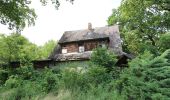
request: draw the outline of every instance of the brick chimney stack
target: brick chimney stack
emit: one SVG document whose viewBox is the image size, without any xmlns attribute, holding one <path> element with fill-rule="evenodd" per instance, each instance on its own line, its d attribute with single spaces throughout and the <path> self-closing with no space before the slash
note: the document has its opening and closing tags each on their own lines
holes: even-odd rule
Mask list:
<svg viewBox="0 0 170 100">
<path fill-rule="evenodd" d="M 92 30 L 92 24 L 90 23 L 88 23 L 88 30 Z"/>
</svg>

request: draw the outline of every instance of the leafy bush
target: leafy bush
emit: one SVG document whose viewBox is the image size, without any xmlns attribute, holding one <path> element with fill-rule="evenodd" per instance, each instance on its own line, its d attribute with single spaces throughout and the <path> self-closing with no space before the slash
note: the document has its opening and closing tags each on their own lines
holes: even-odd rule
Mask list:
<svg viewBox="0 0 170 100">
<path fill-rule="evenodd" d="M 9 73 L 8 72 L 7 70 L 1 69 L 0 70 L 0 85 L 3 85 L 8 78 Z"/>
<path fill-rule="evenodd" d="M 65 86 L 61 86 L 67 89 L 72 89 L 70 90 L 79 88 L 82 89 L 87 88 L 88 82 L 87 78 L 84 73 L 82 73 L 78 72 L 75 68 L 70 68 L 62 70 L 61 74 L 61 78 L 62 84 Z"/>
<path fill-rule="evenodd" d="M 21 78 L 16 75 L 11 75 L 13 76 L 10 76 L 8 80 L 5 82 L 5 86 L 9 88 L 16 88 L 20 86 L 22 81 Z"/>
<path fill-rule="evenodd" d="M 94 50 L 92 56 L 91 57 L 91 61 L 94 65 L 103 66 L 101 67 L 106 67 L 107 69 L 111 69 L 115 64 L 117 60 L 115 54 L 114 56 L 113 52 L 108 51 L 107 48 L 98 48 Z"/>
<path fill-rule="evenodd" d="M 166 33 L 168 34 L 163 34 L 160 38 L 159 42 L 159 46 L 162 52 L 163 50 L 163 53 L 166 49 L 170 49 L 170 33 Z"/>
<path fill-rule="evenodd" d="M 167 50 L 167 51 L 160 56 L 159 56 L 155 58 L 150 54 L 148 53 L 144 53 L 146 54 L 139 57 L 138 57 L 131 62 L 129 64 L 130 68 L 123 72 L 121 75 L 120 79 L 116 81 L 115 86 L 118 92 L 122 95 L 124 95 L 125 99 L 136 100 L 146 100 L 144 99 L 151 100 L 168 100 L 170 97 L 170 83 L 169 85 L 170 79 L 170 57 L 169 59 L 170 50 Z"/>
<path fill-rule="evenodd" d="M 89 82 L 90 83 L 94 85 L 103 84 L 107 84 L 108 83 L 113 79 L 111 74 L 109 72 L 108 74 L 106 68 L 100 67 L 92 66 L 90 67 L 89 67 L 87 72 L 86 75 L 87 73 L 87 78 Z"/>
<path fill-rule="evenodd" d="M 0 99 L 5 100 L 35 100 L 35 98 L 38 98 L 38 95 L 42 95 L 46 93 L 43 92 L 43 87 L 41 86 L 42 85 L 36 82 L 26 81 L 24 81 L 22 85 L 21 85 L 16 88 L 15 88 L 8 90 L 4 90 L 2 94 L 0 95 L 1 97 Z"/>
<path fill-rule="evenodd" d="M 51 69 L 45 69 L 42 74 L 42 79 L 41 80 L 42 86 L 43 86 L 45 91 L 48 92 L 52 91 L 53 90 L 57 91 L 59 87 L 59 82 L 58 75 L 53 73 Z"/>
<path fill-rule="evenodd" d="M 87 91 L 89 89 L 90 85 L 92 85 L 96 86 L 100 84 L 105 84 L 109 83 L 112 79 L 112 76 L 109 72 L 108 74 L 106 68 L 102 67 L 91 66 L 86 69 L 79 70 L 76 68 L 69 68 L 62 70 L 61 75 L 60 81 L 62 81 L 62 86 L 60 87 L 65 87 L 67 89 L 72 89 L 70 90 L 78 89 L 78 88 L 82 90 L 83 91 Z"/>
<path fill-rule="evenodd" d="M 5 83 L 4 88 L 7 88 L 3 91 L 8 91 L 7 92 L 7 94 L 1 95 L 3 99 L 8 100 L 18 100 L 22 99 L 26 100 L 35 99 L 39 94 L 41 98 L 41 94 L 42 95 L 46 93 L 52 92 L 54 89 L 54 91 L 58 91 L 59 86 L 59 82 L 58 75 L 53 73 L 52 70 L 48 69 L 45 69 L 40 71 L 28 70 L 30 68 L 24 67 L 25 68 L 21 68 L 17 69 L 16 74 L 17 75 L 11 75 L 7 81 Z M 30 71 L 33 74 L 29 75 Z M 8 92 L 9 90 L 13 90 L 10 92 Z M 30 77 L 28 79 L 28 76 L 32 76 Z M 7 95 L 8 95 L 8 97 L 4 96 Z M 4 93 L 1 91 L 0 91 L 0 92 Z M 22 71 L 24 72 L 21 72 Z"/>
<path fill-rule="evenodd" d="M 32 79 L 34 76 L 34 70 L 32 66 L 22 66 L 18 68 L 17 68 L 15 73 L 19 75 L 22 79 L 27 80 Z"/>
<path fill-rule="evenodd" d="M 26 100 L 43 99 L 45 95 L 49 93 L 49 94 L 54 93 L 57 100 L 61 96 L 67 95 L 67 98 L 62 99 L 79 100 L 111 100 L 113 99 L 122 100 L 168 100 L 170 97 L 170 50 L 168 50 L 160 56 L 154 58 L 154 56 L 148 52 L 146 52 L 142 55 L 129 62 L 129 68 L 124 68 L 126 69 L 119 71 L 113 64 L 112 70 L 108 73 L 108 68 L 104 66 L 91 64 L 91 66 L 85 67 L 80 67 L 80 65 L 76 64 L 69 67 L 66 67 L 60 70 L 59 73 L 54 72 L 53 70 L 48 68 L 40 70 L 35 70 L 30 67 L 23 67 L 16 70 L 9 74 L 10 77 L 8 79 L 5 83 L 4 87 L 0 87 L 0 99 L 11 100 L 22 100 L 20 99 Z M 64 93 L 59 93 L 62 91 L 66 91 L 70 94 Z"/>
</svg>

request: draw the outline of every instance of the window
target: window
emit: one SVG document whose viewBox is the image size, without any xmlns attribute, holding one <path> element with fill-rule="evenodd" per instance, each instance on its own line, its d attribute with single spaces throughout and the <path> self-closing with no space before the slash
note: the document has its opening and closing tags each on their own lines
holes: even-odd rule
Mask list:
<svg viewBox="0 0 170 100">
<path fill-rule="evenodd" d="M 85 51 L 84 44 L 85 43 L 80 42 L 82 43 L 78 43 L 79 51 L 80 52 L 84 52 Z"/>
<path fill-rule="evenodd" d="M 97 45 L 102 48 L 107 48 L 107 45 L 105 41 L 102 41 Z"/>
<path fill-rule="evenodd" d="M 66 46 L 67 45 L 62 45 L 62 52 L 61 50 L 62 54 L 64 54 L 68 52 Z"/>
<path fill-rule="evenodd" d="M 62 49 L 62 54 L 67 53 L 67 49 Z"/>
<path fill-rule="evenodd" d="M 106 48 L 106 44 L 103 43 L 102 46 L 102 48 Z"/>
<path fill-rule="evenodd" d="M 84 52 L 85 50 L 84 51 L 84 46 L 79 46 L 79 52 Z"/>
</svg>

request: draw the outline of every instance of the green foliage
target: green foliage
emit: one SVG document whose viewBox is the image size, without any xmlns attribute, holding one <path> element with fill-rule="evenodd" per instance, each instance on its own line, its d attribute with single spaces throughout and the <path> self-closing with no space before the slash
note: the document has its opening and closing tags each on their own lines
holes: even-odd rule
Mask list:
<svg viewBox="0 0 170 100">
<path fill-rule="evenodd" d="M 34 70 L 32 66 L 27 66 L 29 67 L 25 66 L 22 66 L 18 68 L 17 67 L 16 72 L 13 72 L 18 75 L 23 79 L 26 80 L 32 79 L 34 76 L 33 77 L 34 71 Z"/>
<path fill-rule="evenodd" d="M 119 20 L 120 20 L 119 17 L 119 11 L 117 9 L 113 9 L 112 11 L 112 15 L 109 16 L 107 21 L 109 26 L 110 25 L 118 24 Z"/>
<path fill-rule="evenodd" d="M 101 75 L 103 79 L 106 79 L 105 82 L 107 79 L 106 76 L 108 77 L 112 76 L 113 80 L 114 79 L 118 78 L 121 71 L 121 69 L 119 67 L 115 66 L 116 62 L 117 62 L 117 58 L 115 54 L 107 49 L 108 48 L 98 48 L 94 50 L 92 54 L 90 62 L 91 62 L 89 67 L 90 71 L 91 71 L 97 74 L 98 72 L 99 71 Z M 100 77 L 100 75 L 98 76 L 95 77 Z M 109 76 L 106 75 L 110 74 Z M 99 67 L 101 68 L 96 68 Z"/>
<path fill-rule="evenodd" d="M 108 19 L 108 23 L 109 25 L 113 25 L 118 23 L 120 27 L 121 34 L 124 39 L 123 38 L 123 43 L 124 49 L 131 52 L 135 52 L 137 54 L 143 53 L 144 50 L 143 49 L 151 51 L 153 53 L 159 54 L 158 49 L 159 49 L 159 45 L 158 42 L 161 34 L 163 34 L 170 30 L 170 26 L 169 28 L 170 24 L 166 22 L 169 22 L 170 20 L 170 13 L 169 4 L 170 4 L 169 0 L 148 0 L 150 1 L 144 0 L 124 0 L 121 2 L 121 6 L 117 9 L 114 9 L 112 14 Z"/>
<path fill-rule="evenodd" d="M 18 61 L 25 62 L 25 63 L 30 61 L 34 59 L 36 55 L 35 54 L 35 49 L 36 49 L 35 45 L 31 43 L 24 37 L 19 34 L 15 33 L 12 33 L 12 34 L 8 36 L 2 35 L 0 39 L 0 43 L 2 43 L 0 52 L 1 61 L 0 62 L 1 65 L 6 64 L 7 64 L 12 61 Z"/>
<path fill-rule="evenodd" d="M 4 25 L 8 24 L 9 28 L 9 29 L 13 29 L 15 28 L 17 30 L 21 30 L 27 25 L 32 25 L 33 23 L 33 26 L 35 21 L 36 15 L 33 9 L 29 8 L 28 5 L 29 5 L 27 0 L 1 0 L 0 3 L 0 20 L 1 24 L 5 24 Z"/>
<path fill-rule="evenodd" d="M 60 73 L 61 73 L 60 79 L 61 83 L 61 87 L 64 87 L 64 89 L 68 89 L 72 91 L 74 91 L 78 89 L 80 89 L 82 91 L 88 91 L 90 88 L 92 86 L 97 87 L 95 86 L 101 85 L 105 86 L 107 84 L 113 79 L 112 74 L 107 72 L 106 68 L 102 67 L 91 66 L 87 68 L 80 67 L 82 68 L 78 67 L 72 67 L 68 68 L 68 67 L 63 69 Z"/>
<path fill-rule="evenodd" d="M 138 57 L 131 62 L 130 63 L 130 68 L 124 71 L 121 75 L 120 79 L 116 81 L 115 86 L 118 91 L 121 95 L 124 95 L 125 99 L 138 100 L 142 100 L 146 99 L 153 100 L 158 100 L 162 99 L 167 100 L 170 98 L 170 87 L 169 83 L 170 79 L 170 67 L 169 56 L 170 50 L 168 50 L 160 56 L 157 57 L 153 59 L 153 57 L 152 55 L 147 53 L 144 55 L 140 57 Z"/>
<path fill-rule="evenodd" d="M 41 96 L 42 95 L 45 93 L 41 90 L 43 90 L 43 88 L 39 83 L 35 82 L 28 81 L 24 81 L 19 87 L 8 90 L 6 88 L 3 92 L 3 93 L 0 94 L 0 99 L 5 100 L 31 100 L 29 99 L 35 100 L 37 98 L 38 100 L 38 96 L 41 92 Z"/>
<path fill-rule="evenodd" d="M 160 38 L 159 42 L 159 46 L 161 50 L 161 51 L 165 51 L 166 49 L 170 49 L 170 33 L 166 33 L 168 34 L 163 34 Z"/>
<path fill-rule="evenodd" d="M 109 88 L 107 86 L 103 87 L 102 85 L 94 86 L 93 85 L 87 90 L 89 91 L 85 92 L 80 91 L 82 90 L 74 92 L 74 93 L 72 94 L 76 96 L 72 96 L 72 100 L 114 100 L 112 99 L 117 100 L 122 100 L 124 99 L 120 96 L 114 91 L 109 91 Z"/>
<path fill-rule="evenodd" d="M 8 77 L 8 73 L 9 75 L 8 71 L 0 68 L 0 85 L 4 84 Z"/>
<path fill-rule="evenodd" d="M 98 48 L 94 50 L 92 56 L 91 57 L 91 61 L 94 65 L 103 66 L 101 67 L 106 67 L 107 69 L 111 69 L 115 64 L 117 60 L 115 54 L 114 56 L 113 52 L 108 51 L 107 48 Z"/>
<path fill-rule="evenodd" d="M 21 78 L 16 75 L 17 76 L 11 75 L 13 76 L 10 76 L 8 80 L 5 82 L 5 86 L 9 88 L 16 88 L 20 86 L 21 84 L 21 80 L 22 82 Z"/>
<path fill-rule="evenodd" d="M 102 100 L 110 100 L 114 99 L 119 100 L 145 100 L 143 99 L 152 100 L 168 100 L 170 97 L 170 68 L 170 50 L 166 50 L 163 54 L 157 57 L 146 50 L 144 54 L 137 57 L 130 62 L 128 68 L 121 69 L 115 66 L 116 56 L 105 48 L 97 48 L 92 55 L 92 59 L 89 65 L 89 62 L 70 62 L 57 64 L 55 68 L 49 69 L 48 68 L 39 70 L 35 70 L 31 65 L 23 66 L 16 69 L 0 68 L 0 99 L 5 100 L 27 100 L 42 99 L 51 94 L 54 94 L 54 99 L 65 100 L 63 99 L 80 100 L 95 100 L 93 99 Z M 23 62 L 23 65 L 32 59 L 41 56 L 35 55 L 40 53 L 31 51 L 34 47 L 38 50 L 43 50 L 35 45 L 30 44 L 30 42 L 26 40 L 21 36 L 16 34 L 13 34 L 8 37 L 1 35 L 0 41 L 4 41 L 9 40 L 6 42 L 0 42 L 4 45 L 0 45 L 5 52 L 0 52 L 3 55 L 0 55 L 3 59 L 3 63 L 5 58 L 9 60 L 10 57 L 13 60 L 18 59 Z M 11 55 L 6 56 L 10 50 L 6 46 L 10 45 L 12 51 Z M 146 46 L 144 46 L 141 50 L 145 51 Z M 46 47 L 52 48 L 52 45 Z M 15 39 L 10 38 L 16 36 Z M 44 55 L 48 55 L 45 52 Z M 25 46 L 30 46 L 28 48 Z M 52 50 L 51 48 L 47 50 Z"/>
<path fill-rule="evenodd" d="M 7 100 L 13 100 L 24 99 L 28 100 L 37 98 L 38 94 L 41 97 L 45 94 L 49 92 L 56 91 L 58 91 L 59 86 L 59 82 L 58 75 L 53 73 L 52 70 L 48 69 L 40 70 L 42 71 L 37 71 L 33 69 L 31 68 L 33 67 L 22 67 L 17 69 L 11 73 L 10 72 L 10 76 L 3 86 L 2 91 L 0 91 L 0 98 Z M 6 96 L 7 95 L 9 96 Z"/>
<path fill-rule="evenodd" d="M 28 41 L 28 39 L 27 39 L 21 35 L 17 33 L 13 33 L 8 36 L 1 34 L 3 35 L 0 35 L 0 53 L 0 66 L 6 65 L 10 63 L 8 62 L 15 61 L 20 61 L 22 66 L 29 65 L 32 60 L 39 59 L 44 59 L 48 58 L 48 54 L 49 55 L 56 44 L 55 41 L 52 40 L 48 42 L 43 46 L 42 47 L 38 47 L 38 46 Z"/>
<path fill-rule="evenodd" d="M 45 69 L 41 75 L 43 76 L 41 77 L 42 79 L 41 78 L 42 85 L 45 91 L 45 92 L 49 92 L 53 90 L 57 91 L 59 87 L 59 82 L 58 75 L 53 73 L 52 70 L 48 69 Z"/>
<path fill-rule="evenodd" d="M 44 59 L 48 58 L 50 54 L 53 50 L 55 47 L 57 43 L 57 42 L 53 40 L 49 40 L 49 41 L 44 44 L 44 45 L 39 47 L 38 50 L 39 54 L 38 54 L 40 59 Z"/>
<path fill-rule="evenodd" d="M 64 88 L 73 90 L 79 88 L 81 89 L 89 87 L 86 85 L 88 85 L 88 81 L 87 78 L 84 73 L 80 73 L 82 72 L 80 71 L 76 68 L 72 68 L 74 67 L 70 68 L 67 68 L 63 70 L 62 69 L 61 76 L 61 81 L 63 85 Z"/>
<path fill-rule="evenodd" d="M 0 3 L 0 23 L 4 25 L 8 25 L 9 27 L 9 29 L 14 29 L 18 31 L 24 30 L 23 29 L 27 26 L 33 25 L 35 24 L 35 20 L 37 16 L 33 8 L 30 8 L 29 4 L 30 5 L 32 1 L 33 0 L 5 0 L 1 0 Z M 60 7 L 60 2 L 57 0 L 50 0 L 52 1 L 44 0 L 40 0 L 40 2 L 44 5 L 45 5 L 49 2 L 50 2 L 58 9 L 59 5 Z M 72 4 L 74 0 L 65 0 L 71 2 Z"/>
<path fill-rule="evenodd" d="M 87 76 L 87 77 L 89 81 L 89 83 L 91 83 L 95 85 L 102 84 L 106 84 L 110 82 L 110 80 L 114 79 L 113 78 L 111 74 L 109 73 L 107 73 L 107 69 L 102 67 L 95 66 L 91 66 L 90 68 L 89 66 L 87 73 L 86 72 Z"/>
</svg>

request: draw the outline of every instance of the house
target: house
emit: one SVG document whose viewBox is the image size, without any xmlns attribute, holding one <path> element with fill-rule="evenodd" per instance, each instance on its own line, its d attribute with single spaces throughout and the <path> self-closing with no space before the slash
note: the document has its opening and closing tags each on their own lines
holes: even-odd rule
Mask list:
<svg viewBox="0 0 170 100">
<path fill-rule="evenodd" d="M 32 61 L 34 68 L 41 68 L 54 66 L 59 63 L 63 62 L 72 61 L 85 61 L 90 59 L 92 52 L 92 50 L 98 47 L 106 47 L 111 51 L 112 51 L 118 56 L 118 60 L 116 64 L 118 66 L 126 66 L 128 62 L 127 59 L 132 59 L 133 57 L 132 55 L 124 53 L 122 50 L 122 41 L 120 37 L 119 29 L 118 25 L 93 28 L 91 23 L 88 23 L 88 27 L 87 28 L 82 30 L 68 31 L 64 32 L 63 36 L 61 38 L 51 54 L 49 55 L 48 59 L 40 60 L 36 60 Z M 11 62 L 11 66 L 12 65 L 16 67 L 20 66 L 19 63 L 20 62 Z"/>
<path fill-rule="evenodd" d="M 123 55 L 122 47 L 121 43 L 122 41 L 120 37 L 119 29 L 118 25 L 101 27 L 95 28 L 93 28 L 91 23 L 88 23 L 88 27 L 87 28 L 82 30 L 68 31 L 64 32 L 63 36 L 62 36 L 54 50 L 51 54 L 48 59 L 52 59 L 55 61 L 65 61 L 82 60 L 86 60 L 90 59 L 91 53 L 92 55 L 92 50 L 98 47 L 99 46 L 104 47 L 104 46 L 108 48 L 108 49 L 112 51 L 119 56 Z"/>
</svg>

